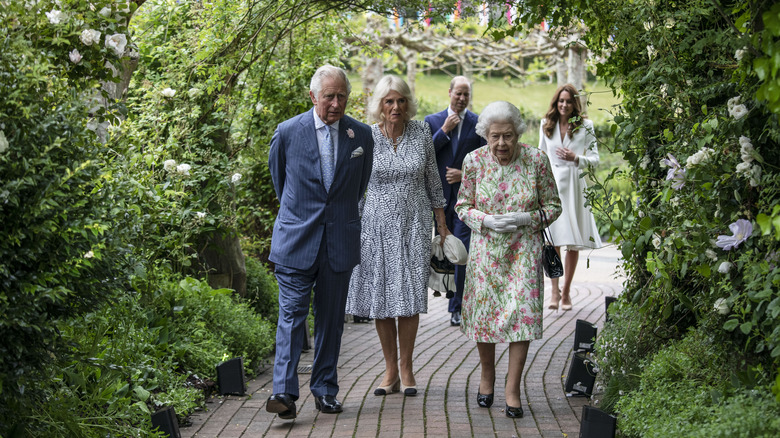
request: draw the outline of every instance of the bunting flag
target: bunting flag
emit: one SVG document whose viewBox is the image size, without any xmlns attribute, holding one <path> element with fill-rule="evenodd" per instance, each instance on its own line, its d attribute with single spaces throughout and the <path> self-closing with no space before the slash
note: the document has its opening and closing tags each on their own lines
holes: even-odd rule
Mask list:
<svg viewBox="0 0 780 438">
<path fill-rule="evenodd" d="M 456 7 L 454 13 L 453 21 L 457 21 L 460 17 L 461 13 L 461 0 L 458 0 L 456 3 Z"/>
</svg>

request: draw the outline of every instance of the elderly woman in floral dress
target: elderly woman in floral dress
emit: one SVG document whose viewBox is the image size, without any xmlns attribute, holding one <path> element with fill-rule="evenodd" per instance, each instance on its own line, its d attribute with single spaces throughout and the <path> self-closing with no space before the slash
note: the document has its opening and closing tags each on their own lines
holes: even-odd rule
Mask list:
<svg viewBox="0 0 780 438">
<path fill-rule="evenodd" d="M 495 343 L 509 342 L 508 376 L 505 386 L 506 416 L 517 419 L 523 415 L 520 399 L 520 383 L 530 340 L 542 338 L 543 286 L 543 272 L 540 259 L 542 244 L 541 231 L 544 227 L 540 211 L 544 211 L 548 223 L 553 221 L 561 214 L 561 205 L 550 163 L 546 155 L 540 149 L 517 143 L 525 127 L 519 110 L 508 102 L 498 101 L 488 105 L 481 114 L 476 129 L 478 134 L 487 139 L 487 145 L 467 155 L 463 165 L 463 178 L 456 209 L 460 219 L 473 230 L 465 283 L 461 331 L 477 343 L 481 365 L 481 377 L 477 400 L 479 406 L 488 408 L 492 405 L 495 379 Z"/>
</svg>

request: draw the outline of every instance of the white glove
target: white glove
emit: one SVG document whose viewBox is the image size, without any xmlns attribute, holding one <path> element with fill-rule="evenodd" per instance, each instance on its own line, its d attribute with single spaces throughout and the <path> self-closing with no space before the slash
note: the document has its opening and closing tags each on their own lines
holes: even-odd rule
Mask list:
<svg viewBox="0 0 780 438">
<path fill-rule="evenodd" d="M 486 215 L 483 220 L 483 225 L 488 228 L 500 233 L 508 233 L 516 231 L 517 227 L 514 223 L 514 219 L 506 216 L 508 215 Z"/>
<path fill-rule="evenodd" d="M 509 213 L 499 216 L 505 217 L 511 220 L 511 223 L 517 227 L 530 225 L 531 221 L 531 217 L 530 213 L 526 212 L 512 212 L 514 213 Z"/>
</svg>

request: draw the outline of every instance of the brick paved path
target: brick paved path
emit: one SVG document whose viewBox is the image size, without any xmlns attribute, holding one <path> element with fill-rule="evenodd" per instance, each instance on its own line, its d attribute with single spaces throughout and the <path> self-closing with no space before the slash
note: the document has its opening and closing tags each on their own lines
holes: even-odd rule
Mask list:
<svg viewBox="0 0 780 438">
<path fill-rule="evenodd" d="M 507 368 L 508 344 L 497 345 L 497 373 L 495 404 L 489 409 L 479 408 L 476 403 L 480 371 L 476 343 L 466 339 L 457 328 L 450 326 L 446 299 L 429 297 L 429 312 L 421 316 L 415 352 L 415 374 L 419 395 L 405 398 L 400 392 L 381 398 L 373 395 L 373 389 L 382 382 L 384 361 L 373 324 L 345 324 L 339 367 L 340 392 L 338 396 L 344 406 L 344 412 L 338 415 L 318 413 L 308 389 L 309 374 L 300 374 L 301 397 L 297 403 L 299 417 L 294 421 L 284 421 L 265 411 L 265 403 L 272 390 L 271 365 L 266 366 L 258 377 L 248 382 L 247 396 L 214 397 L 207 401 L 207 409 L 191 416 L 192 426 L 181 428 L 182 437 L 405 437 L 574 437 L 578 436 L 582 406 L 589 401 L 583 397 L 566 397 L 564 385 L 570 361 L 576 319 L 583 319 L 601 326 L 603 322 L 605 296 L 618 296 L 622 280 L 616 274 L 619 252 L 611 247 L 588 253 L 582 251 L 572 290 L 574 309 L 568 312 L 544 310 L 544 339 L 531 342 L 523 377 L 522 403 L 525 414 L 522 419 L 512 420 L 504 415 L 503 387 Z M 312 351 L 302 354 L 301 365 L 312 364 Z M 546 279 L 545 310 L 549 299 L 550 283 Z"/>
</svg>

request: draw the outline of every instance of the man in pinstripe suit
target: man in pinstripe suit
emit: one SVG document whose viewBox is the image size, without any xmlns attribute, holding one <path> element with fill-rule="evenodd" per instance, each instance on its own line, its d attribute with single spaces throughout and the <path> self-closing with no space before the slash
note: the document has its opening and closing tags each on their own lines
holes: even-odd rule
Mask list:
<svg viewBox="0 0 780 438">
<path fill-rule="evenodd" d="M 360 262 L 360 220 L 358 204 L 366 189 L 371 172 L 373 152 L 373 137 L 368 126 L 344 115 L 351 87 L 344 70 L 326 64 L 317 70 L 311 79 L 310 96 L 315 108 L 278 125 L 271 141 L 269 166 L 280 207 L 274 226 L 270 256 L 279 285 L 279 311 L 273 381 L 273 394 L 268 400 L 266 409 L 284 419 L 294 419 L 297 415 L 295 403 L 299 396 L 297 368 L 305 336 L 305 320 L 308 315 L 312 289 L 314 293 L 314 360 L 310 385 L 317 409 L 324 413 L 337 413 L 342 411 L 341 403 L 335 398 L 338 392 L 337 365 L 343 329 L 346 299 L 352 269 Z"/>
</svg>

